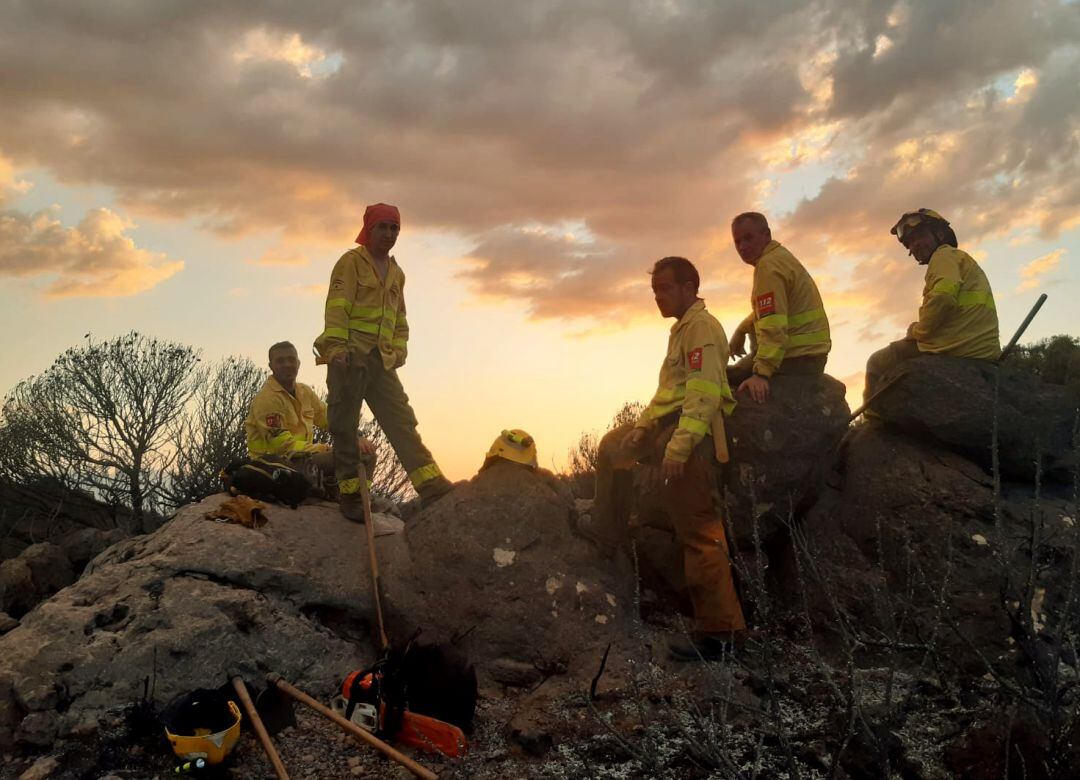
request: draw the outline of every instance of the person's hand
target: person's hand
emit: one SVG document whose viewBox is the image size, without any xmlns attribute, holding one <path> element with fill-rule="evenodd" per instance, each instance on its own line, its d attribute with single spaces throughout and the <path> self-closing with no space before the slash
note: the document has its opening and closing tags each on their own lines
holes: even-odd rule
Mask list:
<svg viewBox="0 0 1080 780">
<path fill-rule="evenodd" d="M 665 484 L 682 478 L 685 472 L 686 463 L 665 458 L 661 465 L 661 473 Z"/>
<path fill-rule="evenodd" d="M 746 353 L 745 344 L 747 333 L 740 327 L 735 330 L 729 343 L 729 355 L 736 357 L 743 357 Z"/>
<path fill-rule="evenodd" d="M 643 440 L 645 435 L 645 428 L 634 428 L 623 441 L 623 446 L 628 448 L 639 446 Z"/>
<path fill-rule="evenodd" d="M 362 455 L 373 456 L 377 453 L 375 447 L 372 441 L 366 438 L 361 437 L 359 440 L 359 448 Z"/>
<path fill-rule="evenodd" d="M 754 401 L 761 404 L 767 401 L 769 396 L 769 381 L 767 378 L 754 374 L 740 384 L 736 392 L 741 392 L 746 389 Z"/>
</svg>

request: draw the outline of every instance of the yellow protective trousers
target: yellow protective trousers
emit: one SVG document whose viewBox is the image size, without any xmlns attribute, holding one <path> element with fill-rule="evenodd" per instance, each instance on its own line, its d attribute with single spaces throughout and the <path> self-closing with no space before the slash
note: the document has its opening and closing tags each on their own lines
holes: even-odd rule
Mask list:
<svg viewBox="0 0 1080 780">
<path fill-rule="evenodd" d="M 438 495 L 449 489 L 450 485 L 419 436 L 417 419 L 395 370 L 386 368 L 379 351 L 373 350 L 355 363 L 331 363 L 328 367 L 328 425 L 334 440 L 334 465 L 340 493 L 346 495 L 360 492 L 360 483 L 356 475 L 360 458 L 357 435 L 361 406 L 366 401 L 376 421 L 380 425 L 415 489 L 422 498 Z"/>
</svg>

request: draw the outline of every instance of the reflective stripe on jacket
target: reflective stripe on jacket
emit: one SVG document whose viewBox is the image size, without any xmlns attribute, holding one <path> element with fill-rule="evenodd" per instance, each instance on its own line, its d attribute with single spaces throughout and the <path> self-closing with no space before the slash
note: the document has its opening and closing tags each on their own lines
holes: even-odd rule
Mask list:
<svg viewBox="0 0 1080 780">
<path fill-rule="evenodd" d="M 244 424 L 249 455 L 254 458 L 265 455 L 287 455 L 295 453 L 325 451 L 327 446 L 313 443 L 315 426 L 327 430 L 327 407 L 311 387 L 296 382 L 296 397 L 291 395 L 270 375 L 254 399 Z"/>
<path fill-rule="evenodd" d="M 777 241 L 770 241 L 755 265 L 751 305 L 757 339 L 757 348 L 753 372 L 768 377 L 775 373 L 785 358 L 814 355 L 827 355 L 831 348 L 829 324 L 820 294 L 813 279 L 799 261 Z"/>
<path fill-rule="evenodd" d="M 993 294 L 987 277 L 976 261 L 964 251 L 943 244 L 935 250 L 927 265 L 923 295 L 918 322 L 913 325 L 909 335 L 917 341 L 920 352 L 947 354 L 952 356 L 996 360 L 1000 355 L 999 326 Z"/>
<path fill-rule="evenodd" d="M 655 421 L 676 411 L 680 412 L 679 422 L 666 448 L 665 458 L 681 462 L 687 461 L 694 447 L 710 432 L 714 415 L 731 414 L 736 404 L 726 378 L 727 338 L 721 325 L 706 309 L 703 301 L 697 300 L 671 329 L 666 357 L 660 369 L 658 387 L 654 396 L 637 421 L 636 427 L 651 427 Z"/>
<path fill-rule="evenodd" d="M 402 366 L 407 356 L 408 327 L 403 292 L 405 277 L 395 259 L 390 257 L 385 279 L 380 278 L 372 258 L 365 247 L 359 246 L 345 253 L 337 262 L 332 273 L 325 309 L 325 329 L 315 342 L 318 364 L 329 363 L 341 350 L 348 350 L 357 362 L 377 348 L 387 371 Z"/>
</svg>

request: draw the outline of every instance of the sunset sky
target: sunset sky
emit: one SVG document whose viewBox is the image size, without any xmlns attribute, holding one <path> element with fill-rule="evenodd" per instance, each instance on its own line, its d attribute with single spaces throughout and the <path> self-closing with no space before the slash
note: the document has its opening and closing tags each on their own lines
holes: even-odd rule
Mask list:
<svg viewBox="0 0 1080 780">
<path fill-rule="evenodd" d="M 703 272 L 702 295 L 729 333 L 748 311 L 751 271 L 735 254 L 728 226 L 732 215 L 751 208 L 767 213 L 775 234 L 815 275 L 831 320 L 834 345 L 827 370 L 859 397 L 866 355 L 901 335 L 917 309 L 923 272 L 888 232 L 902 212 L 924 206 L 943 212 L 992 281 L 1005 342 L 1041 291 L 1050 298 L 1024 340 L 1080 331 L 1080 3 L 1060 1 L 958 0 L 951 2 L 682 2 L 469 0 L 256 2 L 6 0 L 0 11 L 0 392 L 41 371 L 87 333 L 103 340 L 132 329 L 199 347 L 207 360 L 237 353 L 264 365 L 266 345 L 287 338 L 301 348 L 301 380 L 323 388 L 326 372 L 310 359 L 331 267 L 359 230 L 365 204 L 382 200 L 400 206 L 404 224 L 395 254 L 404 271 L 411 332 L 409 361 L 400 373 L 421 422 L 421 434 L 451 478 L 471 477 L 501 428 L 522 428 L 535 435 L 542 465 L 559 468 L 582 431 L 601 431 L 624 401 L 645 401 L 652 393 L 671 321 L 660 320 L 645 272 L 661 255 L 687 255 Z"/>
</svg>

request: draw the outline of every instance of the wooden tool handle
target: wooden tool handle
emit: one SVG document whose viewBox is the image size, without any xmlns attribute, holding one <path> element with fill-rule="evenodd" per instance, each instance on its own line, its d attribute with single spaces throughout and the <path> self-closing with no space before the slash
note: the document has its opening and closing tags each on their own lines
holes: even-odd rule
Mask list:
<svg viewBox="0 0 1080 780">
<path fill-rule="evenodd" d="M 260 742 L 270 761 L 279 780 L 289 780 L 289 776 L 273 744 L 240 676 L 233 676 L 231 682 L 253 726 Z"/>
</svg>

